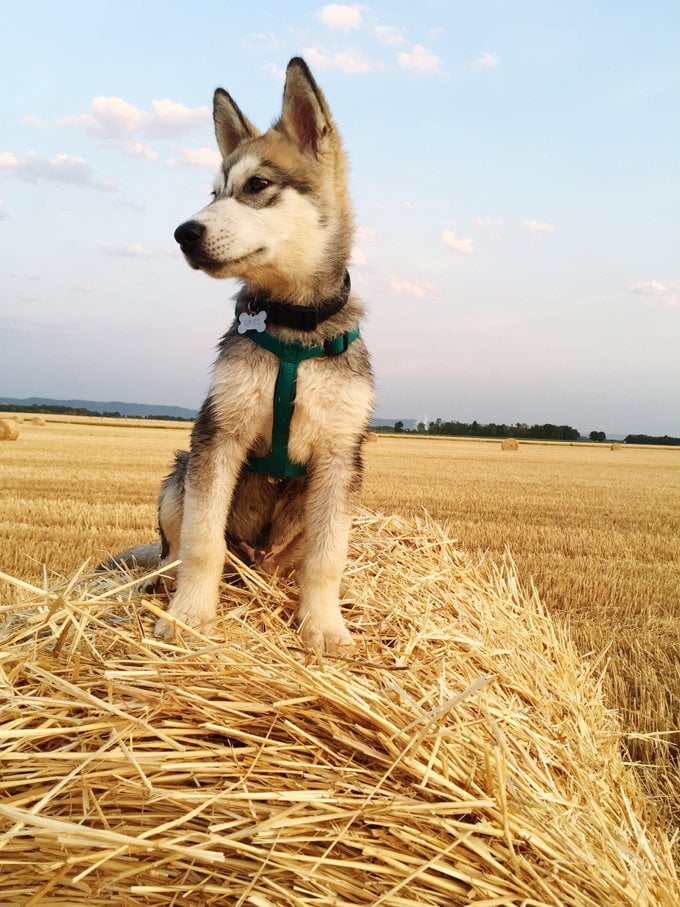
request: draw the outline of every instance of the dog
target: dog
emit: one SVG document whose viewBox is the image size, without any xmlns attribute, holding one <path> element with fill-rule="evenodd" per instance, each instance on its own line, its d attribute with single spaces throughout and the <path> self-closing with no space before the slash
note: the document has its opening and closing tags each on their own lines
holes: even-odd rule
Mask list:
<svg viewBox="0 0 680 907">
<path fill-rule="evenodd" d="M 347 553 L 350 522 L 362 480 L 362 443 L 373 407 L 374 391 L 369 357 L 358 327 L 364 306 L 351 290 L 347 269 L 353 238 L 353 216 L 347 190 L 347 163 L 341 140 L 326 100 L 304 60 L 293 57 L 287 68 L 280 119 L 261 134 L 222 88 L 215 90 L 213 111 L 216 138 L 223 162 L 214 183 L 211 202 L 174 232 L 188 265 L 215 278 L 239 278 L 243 285 L 236 298 L 236 319 L 219 344 L 212 382 L 193 428 L 189 452 L 179 452 L 159 494 L 159 521 L 162 565 L 179 559 L 174 596 L 154 629 L 158 638 L 173 638 L 173 617 L 207 634 L 214 628 L 226 544 L 243 559 L 266 570 L 294 567 L 299 588 L 298 626 L 305 646 L 329 653 L 352 644 L 339 606 L 340 586 Z"/>
</svg>

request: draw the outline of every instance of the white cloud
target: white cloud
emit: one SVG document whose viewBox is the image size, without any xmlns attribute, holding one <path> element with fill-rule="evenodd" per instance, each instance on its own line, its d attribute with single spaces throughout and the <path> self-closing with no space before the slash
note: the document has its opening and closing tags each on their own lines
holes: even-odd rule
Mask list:
<svg viewBox="0 0 680 907">
<path fill-rule="evenodd" d="M 448 229 L 444 229 L 441 234 L 440 239 L 442 243 L 457 253 L 469 255 L 474 253 L 474 247 L 472 239 L 467 238 L 463 239 L 457 237 L 453 231 Z"/>
<path fill-rule="evenodd" d="M 362 267 L 366 265 L 367 261 L 366 255 L 363 249 L 357 246 L 354 246 L 351 253 L 350 264 L 356 267 Z"/>
<path fill-rule="evenodd" d="M 358 28 L 362 23 L 363 18 L 361 8 L 356 5 L 330 4 L 323 7 L 317 14 L 320 19 L 328 28 L 347 31 Z"/>
<path fill-rule="evenodd" d="M 631 292 L 643 297 L 645 303 L 663 307 L 680 307 L 680 289 L 669 286 L 658 280 L 653 279 L 635 282 L 630 288 Z"/>
<path fill-rule="evenodd" d="M 303 54 L 311 66 L 321 69 L 337 69 L 348 74 L 359 74 L 367 72 L 373 68 L 371 61 L 358 49 L 348 49 L 338 52 L 331 52 L 323 48 L 308 47 L 303 49 Z"/>
<path fill-rule="evenodd" d="M 392 26 L 379 25 L 374 27 L 373 33 L 377 40 L 384 44 L 395 47 L 400 46 L 406 43 L 406 37 L 403 35 L 402 30 Z"/>
<path fill-rule="evenodd" d="M 389 286 L 395 292 L 401 295 L 410 295 L 415 297 L 421 299 L 431 296 L 435 289 L 434 286 L 428 283 L 418 283 L 405 280 L 395 275 L 391 275 L 389 279 Z"/>
<path fill-rule="evenodd" d="M 368 228 L 362 227 L 358 227 L 355 232 L 355 237 L 358 241 L 365 242 L 374 243 L 377 238 L 377 234 L 375 230 Z"/>
<path fill-rule="evenodd" d="M 555 232 L 556 228 L 553 224 L 540 222 L 535 220 L 526 219 L 522 221 L 522 227 L 526 230 L 530 232 L 544 234 L 549 234 Z"/>
<path fill-rule="evenodd" d="M 138 141 L 130 139 L 131 140 L 122 140 L 117 144 L 118 149 L 131 156 L 151 161 L 155 161 L 159 159 L 159 154 L 153 150 L 150 146 Z"/>
<path fill-rule="evenodd" d="M 501 240 L 501 230 L 503 226 L 503 221 L 501 218 L 487 217 L 477 217 L 475 221 L 479 229 L 489 238 L 493 240 Z"/>
<path fill-rule="evenodd" d="M 141 130 L 148 114 L 121 98 L 100 96 L 93 99 L 90 106 L 92 112 L 66 118 L 58 122 L 58 125 L 80 127 L 94 135 L 105 138 L 119 138 L 123 135 L 130 135 Z"/>
<path fill-rule="evenodd" d="M 645 295 L 661 295 L 668 292 L 669 290 L 668 286 L 657 280 L 651 279 L 653 280 L 639 281 L 634 284 L 630 288 L 632 292 Z"/>
<path fill-rule="evenodd" d="M 263 69 L 269 73 L 279 84 L 283 85 L 285 78 L 285 70 L 273 62 L 269 62 L 263 65 Z"/>
<path fill-rule="evenodd" d="M 281 48 L 282 44 L 281 40 L 275 35 L 271 33 L 251 32 L 242 43 L 259 49 L 274 50 Z"/>
<path fill-rule="evenodd" d="M 480 55 L 473 63 L 472 66 L 475 70 L 479 70 L 491 68 L 494 68 L 500 65 L 502 59 L 498 55 L 489 51 L 485 50 Z"/>
<path fill-rule="evenodd" d="M 23 160 L 18 159 L 15 155 L 9 152 L 0 153 L 0 169 L 5 169 L 13 173 L 19 178 L 26 182 L 34 183 L 41 180 L 85 186 L 102 191 L 111 191 L 114 187 L 110 182 L 98 179 L 92 167 L 82 159 L 63 154 L 59 155 L 52 159 L 48 159 L 34 151 L 29 151 Z"/>
<path fill-rule="evenodd" d="M 443 64 L 440 58 L 437 54 L 420 44 L 415 44 L 410 52 L 403 51 L 398 54 L 398 61 L 401 66 L 412 72 L 419 73 L 439 73 L 443 72 Z"/>
<path fill-rule="evenodd" d="M 475 220 L 480 229 L 485 229 L 495 230 L 499 228 L 503 225 L 503 220 L 499 218 L 487 217 L 477 217 Z"/>
<path fill-rule="evenodd" d="M 216 170 L 220 165 L 222 160 L 220 154 L 215 150 L 206 146 L 202 146 L 197 148 L 181 148 L 177 151 L 176 156 L 167 161 L 168 166 L 172 167 L 181 166 L 186 166 L 210 169 L 212 171 Z"/>
<path fill-rule="evenodd" d="M 168 99 L 153 100 L 151 105 L 152 109 L 143 131 L 149 136 L 163 138 L 173 137 L 204 126 L 210 122 L 210 110 L 208 106 L 204 105 L 194 108 L 189 108 L 178 102 L 174 102 Z"/>
<path fill-rule="evenodd" d="M 179 136 L 209 123 L 210 113 L 208 106 L 189 108 L 182 104 L 168 99 L 152 100 L 150 111 L 142 109 L 121 98 L 112 96 L 98 96 L 91 101 L 90 112 L 62 119 L 57 125 L 80 128 L 101 140 L 103 144 L 111 146 L 129 155 L 148 160 L 158 160 L 159 156 L 149 145 L 140 141 L 140 137 L 151 139 L 165 139 Z"/>
<path fill-rule="evenodd" d="M 146 258 L 153 257 L 153 253 L 148 252 L 143 245 L 136 243 L 134 244 L 119 246 L 113 246 L 103 245 L 99 247 L 107 254 L 114 257 L 133 258 Z"/>
</svg>

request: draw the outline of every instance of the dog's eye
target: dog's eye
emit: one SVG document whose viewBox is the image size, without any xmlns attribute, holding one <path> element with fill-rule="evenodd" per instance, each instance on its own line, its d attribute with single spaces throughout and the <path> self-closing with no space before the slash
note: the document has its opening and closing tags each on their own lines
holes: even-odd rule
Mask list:
<svg viewBox="0 0 680 907">
<path fill-rule="evenodd" d="M 253 176 L 244 184 L 244 191 L 249 194 L 256 194 L 261 192 L 270 185 L 270 181 L 257 176 Z"/>
</svg>

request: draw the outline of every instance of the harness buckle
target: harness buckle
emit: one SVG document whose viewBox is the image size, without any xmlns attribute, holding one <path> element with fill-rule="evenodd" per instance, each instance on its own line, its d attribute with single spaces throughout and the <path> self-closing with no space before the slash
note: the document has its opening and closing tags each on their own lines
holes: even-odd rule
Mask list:
<svg viewBox="0 0 680 907">
<path fill-rule="evenodd" d="M 330 357 L 334 357 L 346 352 L 349 346 L 348 334 L 347 330 L 340 335 L 332 340 L 325 340 L 323 345 L 325 356 Z M 340 339 L 342 340 L 341 348 L 337 349 L 334 344 Z"/>
</svg>

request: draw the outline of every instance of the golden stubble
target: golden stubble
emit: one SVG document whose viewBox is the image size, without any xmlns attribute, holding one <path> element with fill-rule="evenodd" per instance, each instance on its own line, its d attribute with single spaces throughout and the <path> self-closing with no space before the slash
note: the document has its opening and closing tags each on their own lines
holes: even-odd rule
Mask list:
<svg viewBox="0 0 680 907">
<path fill-rule="evenodd" d="M 680 783 L 676 755 L 680 740 L 680 668 L 677 657 L 680 640 L 680 450 L 585 445 L 521 443 L 518 451 L 502 451 L 501 442 L 381 436 L 378 444 L 364 445 L 366 465 L 363 501 L 371 510 L 415 516 L 424 510 L 439 521 L 464 550 L 478 557 L 487 552 L 496 560 L 509 549 L 524 585 L 533 581 L 548 609 L 568 628 L 582 653 L 601 657 L 610 704 L 620 709 L 629 735 L 628 750 L 638 762 L 648 789 L 680 817 Z M 89 558 L 91 567 L 114 552 L 155 538 L 158 485 L 170 467 L 174 451 L 188 446 L 190 426 L 181 423 L 49 417 L 46 427 L 24 422 L 19 440 L 0 445 L 0 570 L 33 583 L 53 582 L 56 574 L 69 576 Z M 0 585 L 2 601 L 16 601 L 16 591 Z"/>
</svg>

